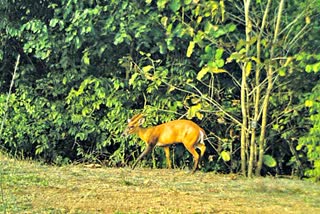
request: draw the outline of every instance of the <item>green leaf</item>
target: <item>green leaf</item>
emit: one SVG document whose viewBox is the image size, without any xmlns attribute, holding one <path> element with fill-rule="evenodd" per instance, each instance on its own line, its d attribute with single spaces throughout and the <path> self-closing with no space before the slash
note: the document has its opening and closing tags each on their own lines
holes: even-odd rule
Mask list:
<svg viewBox="0 0 320 214">
<path fill-rule="evenodd" d="M 208 65 L 210 66 L 206 66 L 202 68 L 199 72 L 197 76 L 197 79 L 200 80 L 209 72 L 214 73 L 212 74 L 217 74 L 227 72 L 225 71 L 227 70 L 216 67 L 212 66 Z M 221 62 L 218 62 L 218 65 L 223 65 L 224 61 L 222 60 L 219 61 Z M 216 65 L 217 65 L 217 63 L 212 63 Z"/>
<path fill-rule="evenodd" d="M 283 77 L 286 76 L 286 69 L 284 68 L 280 68 L 278 72 L 279 76 Z"/>
<path fill-rule="evenodd" d="M 67 77 L 63 77 L 62 83 L 64 84 L 62 85 L 66 85 L 67 81 Z"/>
<path fill-rule="evenodd" d="M 205 53 L 210 53 L 211 54 L 212 53 L 212 49 L 211 45 L 207 45 L 205 48 Z"/>
<path fill-rule="evenodd" d="M 76 138 L 82 141 L 85 140 L 87 139 L 85 138 L 87 138 L 85 133 L 77 133 L 75 137 Z"/>
<path fill-rule="evenodd" d="M 223 59 L 219 59 L 215 61 L 216 64 L 218 68 L 222 68 L 224 65 L 224 60 Z M 216 71 L 213 73 L 220 73 L 222 72 L 217 72 L 217 70 L 213 70 Z"/>
<path fill-rule="evenodd" d="M 212 23 L 208 21 L 205 23 L 204 31 L 207 35 L 208 34 L 214 29 L 214 26 L 211 24 Z"/>
<path fill-rule="evenodd" d="M 225 49 L 220 48 L 218 50 L 217 48 L 215 55 L 215 59 L 217 59 L 217 60 L 222 58 L 222 57 L 224 50 Z"/>
<path fill-rule="evenodd" d="M 305 69 L 307 73 L 313 72 L 312 71 L 312 65 L 307 65 Z"/>
<path fill-rule="evenodd" d="M 187 54 L 186 55 L 188 58 L 192 55 L 195 44 L 195 42 L 191 41 L 190 40 L 189 45 L 187 50 Z"/>
<path fill-rule="evenodd" d="M 296 150 L 299 151 L 300 151 L 305 144 L 304 143 L 300 143 L 296 146 Z"/>
<path fill-rule="evenodd" d="M 167 5 L 168 0 L 158 0 L 157 3 L 158 8 L 160 11 L 165 8 L 166 3 Z"/>
<path fill-rule="evenodd" d="M 312 69 L 314 72 L 315 73 L 319 72 L 320 68 L 320 62 L 313 64 Z"/>
<path fill-rule="evenodd" d="M 222 151 L 220 155 L 221 157 L 225 162 L 230 161 L 231 158 L 230 153 L 231 152 L 226 151 Z"/>
<path fill-rule="evenodd" d="M 142 70 L 144 73 L 148 73 L 152 68 L 153 70 L 153 66 L 152 65 L 148 65 L 143 67 L 142 66 Z"/>
<path fill-rule="evenodd" d="M 279 129 L 279 124 L 274 124 L 273 126 L 273 130 L 278 131 Z"/>
<path fill-rule="evenodd" d="M 241 39 L 237 42 L 236 49 L 238 51 L 243 48 L 246 44 L 246 41 L 242 39 Z"/>
<path fill-rule="evenodd" d="M 55 27 L 56 25 L 59 21 L 58 19 L 54 18 L 55 19 L 50 20 L 49 26 L 51 27 Z"/>
<path fill-rule="evenodd" d="M 83 63 L 87 65 L 91 65 L 90 64 L 89 52 L 87 51 L 86 51 L 83 56 L 82 59 Z"/>
<path fill-rule="evenodd" d="M 129 81 L 129 85 L 134 85 L 132 84 L 136 81 L 135 80 L 139 74 L 140 73 L 134 73 L 131 77 Z"/>
<path fill-rule="evenodd" d="M 276 167 L 277 163 L 276 161 L 272 156 L 268 155 L 264 155 L 263 159 L 263 163 L 267 166 L 272 168 L 275 167 Z"/>
<path fill-rule="evenodd" d="M 245 68 L 245 72 L 246 76 L 249 76 L 251 72 L 252 64 L 252 62 L 250 61 L 246 64 Z"/>
<path fill-rule="evenodd" d="M 163 18 L 162 16 L 160 21 L 162 25 L 166 28 L 167 26 L 168 21 L 168 17 L 167 16 L 163 16 Z"/>
<path fill-rule="evenodd" d="M 205 115 L 201 114 L 198 110 L 198 112 L 196 112 L 196 117 L 200 120 L 202 120 L 204 116 Z"/>
<path fill-rule="evenodd" d="M 228 26 L 228 31 L 231 32 L 235 31 L 237 26 L 234 24 L 230 24 L 226 26 Z"/>
<path fill-rule="evenodd" d="M 305 106 L 308 107 L 312 107 L 313 105 L 313 100 L 306 100 L 305 102 Z"/>
<path fill-rule="evenodd" d="M 191 106 L 188 110 L 187 114 L 187 118 L 190 119 L 194 118 L 201 109 L 202 105 L 201 107 L 201 103 L 198 103 L 198 104 Z"/>
<path fill-rule="evenodd" d="M 170 9 L 174 12 L 178 11 L 180 9 L 181 5 L 180 0 L 171 0 L 170 4 L 169 5 Z"/>
<path fill-rule="evenodd" d="M 202 68 L 199 72 L 197 76 L 198 81 L 199 80 L 203 80 L 202 79 L 209 71 L 209 70 L 208 66 L 206 66 Z"/>
<path fill-rule="evenodd" d="M 241 49 L 239 52 L 235 52 L 230 55 L 231 56 L 227 58 L 227 63 L 229 63 L 233 61 L 234 59 L 237 63 L 238 62 L 243 59 L 244 55 L 245 49 Z"/>
<path fill-rule="evenodd" d="M 44 153 L 42 152 L 48 148 L 48 144 L 44 143 L 41 145 L 37 145 L 36 148 L 35 154 L 38 155 L 40 155 L 42 153 Z"/>
<path fill-rule="evenodd" d="M 157 43 L 157 45 L 159 48 L 159 52 L 162 54 L 166 54 L 167 53 L 167 49 L 166 44 L 162 43 L 158 42 L 160 43 Z"/>
<path fill-rule="evenodd" d="M 212 67 L 213 68 L 209 68 L 210 72 L 211 72 L 215 74 L 217 74 L 227 72 L 225 69 L 216 68 Z"/>
</svg>

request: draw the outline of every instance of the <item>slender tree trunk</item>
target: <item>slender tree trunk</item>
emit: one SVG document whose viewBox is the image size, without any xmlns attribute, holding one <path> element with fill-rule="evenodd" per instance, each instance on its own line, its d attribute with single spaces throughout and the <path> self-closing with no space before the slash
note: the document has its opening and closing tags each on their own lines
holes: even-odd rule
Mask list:
<svg viewBox="0 0 320 214">
<path fill-rule="evenodd" d="M 246 88 L 245 90 L 246 84 L 246 78 L 245 74 L 242 74 L 241 94 L 241 100 L 242 118 L 241 137 L 241 171 L 244 176 L 246 176 L 246 152 L 247 148 L 246 144 L 247 144 L 246 140 L 247 140 L 246 134 L 247 128 L 247 120 L 246 101 L 245 97 L 246 99 L 245 93 L 246 95 Z M 244 70 L 243 72 L 245 72 Z"/>
<path fill-rule="evenodd" d="M 261 91 L 262 85 L 260 85 L 261 71 L 261 40 L 270 8 L 271 0 L 268 0 L 268 2 L 265 10 L 260 29 L 257 39 L 256 51 L 257 51 L 256 59 L 255 78 L 255 83 L 254 104 L 254 110 L 253 119 L 250 124 L 251 134 L 250 148 L 249 167 L 250 171 L 248 171 L 248 175 L 250 178 L 253 174 L 253 170 L 256 164 L 257 158 L 257 146 L 256 141 L 257 129 L 259 117 L 260 107 Z"/>
<path fill-rule="evenodd" d="M 248 113 L 247 109 L 248 105 L 247 92 L 247 62 L 245 62 L 243 67 L 242 70 L 241 93 L 241 105 L 242 117 L 241 138 L 241 170 L 243 175 L 247 177 L 247 172 L 246 168 L 247 164 L 246 155 L 247 151 L 248 133 L 247 134 L 248 126 Z M 250 33 L 252 26 L 249 18 L 250 0 L 244 0 L 245 15 L 246 31 L 246 56 L 248 57 L 250 46 L 249 42 L 250 40 Z"/>
<path fill-rule="evenodd" d="M 273 86 L 273 68 L 272 61 L 274 57 L 275 46 L 278 39 L 278 35 L 280 26 L 281 18 L 282 13 L 284 4 L 284 0 L 280 0 L 276 24 L 273 41 L 272 44 L 270 52 L 270 62 L 267 68 L 267 80 L 268 84 L 265 96 L 263 103 L 262 116 L 262 120 L 260 137 L 259 142 L 259 158 L 256 171 L 256 175 L 259 176 L 261 173 L 263 163 L 264 151 L 264 150 L 266 138 L 267 115 L 268 111 L 269 100 Z"/>
<path fill-rule="evenodd" d="M 249 162 L 248 167 L 248 176 L 249 178 L 253 177 L 254 161 L 254 157 L 256 156 L 255 153 L 256 149 L 255 140 L 256 133 L 255 129 L 252 129 L 251 135 L 250 148 Z"/>
</svg>

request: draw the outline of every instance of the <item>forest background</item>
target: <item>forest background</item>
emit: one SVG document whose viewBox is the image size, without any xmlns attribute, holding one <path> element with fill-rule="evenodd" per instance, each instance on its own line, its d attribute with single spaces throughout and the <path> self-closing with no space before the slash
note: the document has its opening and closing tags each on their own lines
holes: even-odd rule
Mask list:
<svg viewBox="0 0 320 214">
<path fill-rule="evenodd" d="M 60 165 L 75 162 L 98 162 L 110 166 L 130 166 L 145 147 L 137 137 L 128 139 L 121 136 L 128 118 L 141 111 L 147 116 L 146 127 L 175 119 L 184 118 L 192 119 L 207 132 L 207 150 L 202 166 L 202 171 L 235 172 L 250 177 L 257 175 L 290 175 L 320 180 L 320 87 L 319 81 L 320 59 L 320 0 L 300 0 L 246 0 L 242 1 L 224 0 L 215 1 L 187 0 L 102 1 L 96 0 L 81 1 L 73 0 L 50 1 L 46 0 L 1 0 L 0 7 L 2 17 L 0 21 L 0 114 L 1 118 L 0 141 L 1 150 L 20 158 L 30 158 Z M 192 158 L 182 146 L 178 145 L 172 148 L 174 166 L 182 168 L 191 166 Z M 147 166 L 165 167 L 164 152 L 156 148 L 151 157 L 142 163 Z"/>
</svg>

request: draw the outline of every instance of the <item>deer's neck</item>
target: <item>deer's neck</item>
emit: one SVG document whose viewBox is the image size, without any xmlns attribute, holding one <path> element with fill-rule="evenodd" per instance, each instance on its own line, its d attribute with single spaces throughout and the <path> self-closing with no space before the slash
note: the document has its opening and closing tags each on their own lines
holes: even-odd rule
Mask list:
<svg viewBox="0 0 320 214">
<path fill-rule="evenodd" d="M 153 131 L 153 127 L 145 128 L 139 127 L 139 129 L 137 131 L 138 136 L 145 142 L 147 143 L 151 143 L 148 141 L 150 141 L 152 132 Z"/>
</svg>

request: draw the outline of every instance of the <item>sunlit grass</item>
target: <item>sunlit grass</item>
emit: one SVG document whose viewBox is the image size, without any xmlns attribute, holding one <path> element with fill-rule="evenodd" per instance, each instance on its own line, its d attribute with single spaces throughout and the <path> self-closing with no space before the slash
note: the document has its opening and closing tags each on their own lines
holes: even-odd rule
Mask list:
<svg viewBox="0 0 320 214">
<path fill-rule="evenodd" d="M 15 213 L 255 213 L 259 212 L 268 213 L 320 213 L 320 185 L 305 181 L 290 179 L 277 179 L 272 177 L 248 179 L 235 175 L 223 175 L 212 173 L 205 173 L 199 172 L 191 174 L 183 170 L 151 169 L 146 168 L 133 170 L 126 168 L 86 168 L 81 165 L 75 166 L 71 165 L 59 167 L 44 165 L 31 161 L 19 161 L 0 154 L 0 174 L 3 197 L 0 207 L 0 212 Z"/>
</svg>

